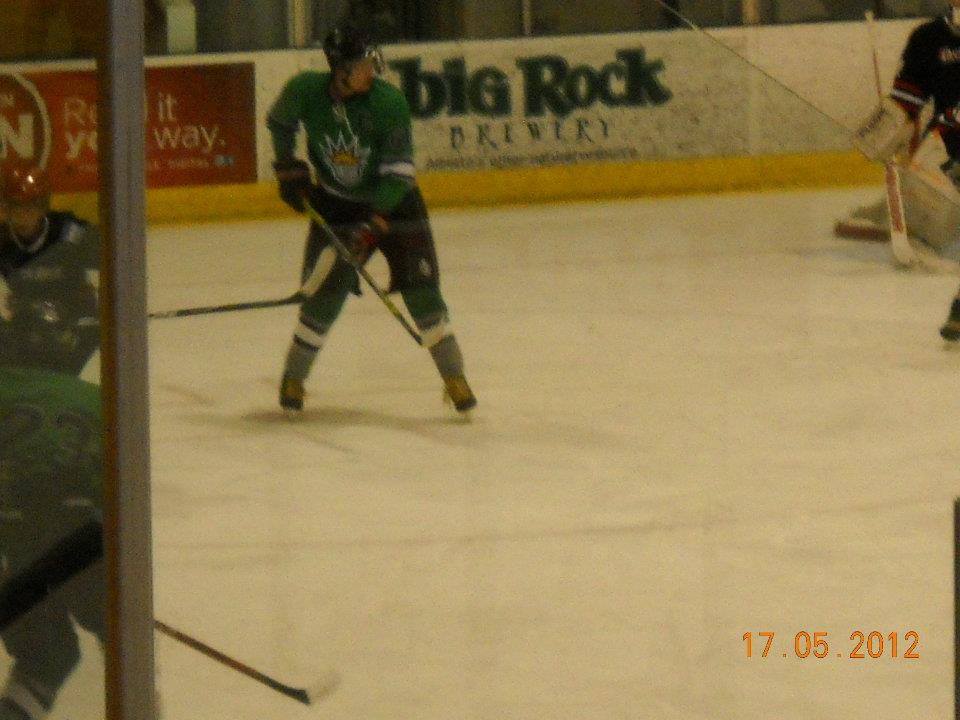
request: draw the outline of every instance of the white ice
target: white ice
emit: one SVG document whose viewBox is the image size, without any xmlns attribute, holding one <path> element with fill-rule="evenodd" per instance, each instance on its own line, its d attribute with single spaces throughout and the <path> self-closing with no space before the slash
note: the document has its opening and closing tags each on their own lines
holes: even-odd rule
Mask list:
<svg viewBox="0 0 960 720">
<path fill-rule="evenodd" d="M 960 493 L 960 354 L 945 350 L 937 334 L 958 279 L 895 270 L 884 245 L 835 239 L 832 221 L 878 193 L 877 189 L 751 194 L 433 213 L 444 289 L 480 407 L 467 423 L 442 406 L 440 383 L 431 362 L 370 292 L 349 301 L 309 381 L 306 417 L 295 425 L 282 419 L 275 404 L 279 373 L 296 315 L 294 307 L 152 322 L 149 329 L 156 617 L 285 682 L 305 686 L 332 668 L 343 677 L 338 689 L 314 708 L 302 706 L 163 636 L 157 639 L 165 720 L 264 720 L 317 717 L 347 720 L 504 720 L 945 718 L 953 714 L 952 498 Z M 156 310 L 284 296 L 296 287 L 305 223 L 290 221 L 155 228 L 149 234 L 149 307 Z M 797 659 L 793 639 L 799 631 L 828 633 L 829 657 Z M 884 657 L 851 659 L 855 631 L 884 635 Z M 54 719 L 72 718 L 69 699 L 100 669 L 89 660 L 71 681 Z M 905 659 L 909 630 L 919 635 L 918 659 Z M 777 633 L 766 659 L 757 632 Z M 744 632 L 753 632 L 753 657 L 747 659 Z M 898 634 L 897 657 L 891 657 L 890 633 Z"/>
</svg>

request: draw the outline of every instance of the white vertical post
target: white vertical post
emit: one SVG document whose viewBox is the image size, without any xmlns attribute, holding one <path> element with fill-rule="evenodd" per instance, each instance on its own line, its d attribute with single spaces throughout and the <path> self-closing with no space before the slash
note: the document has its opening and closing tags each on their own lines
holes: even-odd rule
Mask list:
<svg viewBox="0 0 960 720">
<path fill-rule="evenodd" d="M 524 37 L 531 37 L 533 34 L 533 13 L 532 0 L 521 0 L 522 26 Z"/>
<path fill-rule="evenodd" d="M 760 4 L 761 0 L 742 0 L 741 7 L 741 17 L 744 25 L 756 25 L 761 23 L 761 11 Z"/>
<path fill-rule="evenodd" d="M 149 418 L 147 409 L 144 154 L 144 4 L 128 0 L 107 0 L 102 6 L 104 30 L 98 56 L 99 215 L 104 244 L 100 265 L 102 390 L 104 414 L 104 549 L 106 593 L 106 717 L 110 720 L 155 720 L 151 521 L 149 474 Z"/>
<path fill-rule="evenodd" d="M 311 3 L 306 0 L 287 0 L 288 36 L 288 45 L 293 48 L 303 48 L 309 46 L 312 40 L 312 30 L 313 20 Z"/>
</svg>

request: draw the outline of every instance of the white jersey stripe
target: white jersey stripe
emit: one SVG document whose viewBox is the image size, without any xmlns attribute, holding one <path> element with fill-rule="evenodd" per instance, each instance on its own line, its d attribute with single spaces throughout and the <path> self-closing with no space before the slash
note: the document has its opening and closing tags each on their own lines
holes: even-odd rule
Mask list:
<svg viewBox="0 0 960 720">
<path fill-rule="evenodd" d="M 415 176 L 415 167 L 413 163 L 409 162 L 382 163 L 379 168 L 380 175 L 397 175 L 411 178 Z"/>
<path fill-rule="evenodd" d="M 897 88 L 894 88 L 891 92 L 891 97 L 903 100 L 915 106 L 921 106 L 925 104 L 925 100 L 914 95 Z"/>
<path fill-rule="evenodd" d="M 316 332 L 300 321 L 295 330 L 294 335 L 300 340 L 311 347 L 320 350 L 323 346 L 325 341 L 326 335 Z"/>
</svg>

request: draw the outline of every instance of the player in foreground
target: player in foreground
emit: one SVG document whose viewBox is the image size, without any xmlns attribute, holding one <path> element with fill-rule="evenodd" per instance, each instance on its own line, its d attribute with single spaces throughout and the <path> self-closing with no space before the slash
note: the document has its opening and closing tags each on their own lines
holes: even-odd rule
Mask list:
<svg viewBox="0 0 960 720">
<path fill-rule="evenodd" d="M 361 30 L 347 24 L 334 30 L 323 42 L 330 72 L 304 71 L 288 81 L 269 113 L 268 122 L 276 158 L 274 165 L 281 197 L 295 211 L 302 212 L 307 201 L 326 219 L 362 266 L 377 249 L 385 255 L 391 274 L 390 292 L 399 291 L 443 379 L 446 394 L 459 412 L 468 412 L 477 402 L 466 380 L 462 353 L 450 327 L 447 307 L 440 291 L 437 255 L 423 198 L 415 181 L 410 110 L 400 90 L 378 77 L 383 69 L 382 53 Z M 303 409 L 304 382 L 350 292 L 359 292 L 357 273 L 312 222 L 306 243 L 301 279 L 304 300 L 282 375 L 279 398 L 281 407 L 294 414 Z M 305 131 L 309 164 L 295 156 L 296 137 L 302 124 Z"/>
<path fill-rule="evenodd" d="M 76 377 L 98 347 L 96 288 L 90 283 L 97 266 L 98 238 L 94 228 L 69 214 L 49 211 L 50 192 L 45 173 L 39 168 L 9 170 L 4 177 L 2 203 L 6 222 L 0 226 L 0 270 L 8 290 L 0 320 L 0 583 L 5 599 L 13 586 L 34 588 L 41 600 L 25 604 L 20 614 L 0 628 L 0 637 L 14 664 L 0 695 L 0 720 L 39 720 L 49 713 L 60 690 L 81 657 L 74 621 L 103 641 L 104 634 L 104 578 L 102 560 L 96 560 L 61 583 L 49 580 L 50 567 L 38 575 L 36 562 L 80 530 L 91 526 L 99 539 L 102 510 L 101 408 L 99 388 Z"/>
<path fill-rule="evenodd" d="M 11 168 L 4 175 L 0 194 L 5 222 L 0 225 L 0 272 L 5 282 L 7 294 L 0 310 L 0 317 L 13 326 L 22 343 L 38 345 L 34 355 L 48 357 L 47 364 L 67 374 L 78 375 L 99 347 L 97 286 L 99 263 L 99 234 L 95 227 L 71 214 L 50 209 L 50 187 L 45 170 L 37 167 Z"/>
</svg>

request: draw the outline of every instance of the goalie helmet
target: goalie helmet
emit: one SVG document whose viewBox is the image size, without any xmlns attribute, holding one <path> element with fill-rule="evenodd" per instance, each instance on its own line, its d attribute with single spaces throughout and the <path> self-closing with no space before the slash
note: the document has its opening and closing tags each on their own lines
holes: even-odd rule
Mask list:
<svg viewBox="0 0 960 720">
<path fill-rule="evenodd" d="M 379 75 L 384 69 L 384 59 L 380 49 L 368 34 L 351 24 L 343 24 L 330 32 L 324 41 L 323 48 L 329 67 L 333 70 L 342 65 L 368 58 L 373 60 L 375 70 Z"/>
<path fill-rule="evenodd" d="M 4 202 L 18 205 L 41 204 L 46 208 L 49 204 L 50 196 L 50 186 L 46 171 L 37 166 L 29 167 L 15 167 L 10 169 L 4 174 L 2 186 L 2 197 Z"/>
</svg>

